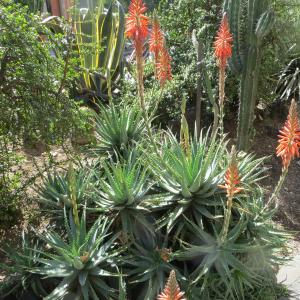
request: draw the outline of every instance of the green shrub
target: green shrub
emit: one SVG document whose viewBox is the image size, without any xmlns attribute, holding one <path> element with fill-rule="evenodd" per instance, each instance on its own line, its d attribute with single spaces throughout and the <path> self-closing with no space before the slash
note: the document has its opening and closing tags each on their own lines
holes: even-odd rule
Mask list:
<svg viewBox="0 0 300 300">
<path fill-rule="evenodd" d="M 15 3 L 19 3 L 28 7 L 29 12 L 35 13 L 40 12 L 43 10 L 43 5 L 44 7 L 45 1 L 43 0 L 14 0 Z M 48 0 L 45 2 L 49 2 Z"/>
<path fill-rule="evenodd" d="M 14 5 L 7 0 L 0 7 L 1 11 L 0 24 L 1 31 L 0 44 L 0 62 L 1 66 L 0 73 L 0 107 L 2 112 L 0 120 L 0 135 L 5 136 L 12 141 L 18 142 L 25 139 L 36 139 L 51 143 L 64 141 L 76 123 L 77 111 L 73 101 L 69 97 L 69 92 L 75 75 L 73 61 L 66 57 L 70 41 L 70 37 L 62 35 L 54 35 L 46 27 L 42 25 L 39 17 L 27 14 L 26 10 L 22 6 Z"/>
<path fill-rule="evenodd" d="M 20 202 L 20 198 L 22 190 L 21 176 L 21 172 L 18 171 L 18 167 L 22 164 L 23 159 L 24 158 L 16 154 L 7 148 L 8 146 L 4 138 L 0 142 L 0 149 L 4 149 L 0 153 L 0 227 L 10 226 L 18 222 L 18 218 L 20 218 L 21 213 Z M 13 164 L 16 169 L 12 170 L 12 164 Z"/>
<path fill-rule="evenodd" d="M 80 106 L 78 107 L 80 116 L 76 122 L 76 126 L 75 126 L 73 131 L 72 132 L 71 140 L 74 147 L 79 146 L 91 145 L 95 143 L 96 142 L 95 137 L 95 111 L 92 109 L 88 107 L 84 106 Z M 80 105 L 80 102 L 77 104 Z"/>
</svg>

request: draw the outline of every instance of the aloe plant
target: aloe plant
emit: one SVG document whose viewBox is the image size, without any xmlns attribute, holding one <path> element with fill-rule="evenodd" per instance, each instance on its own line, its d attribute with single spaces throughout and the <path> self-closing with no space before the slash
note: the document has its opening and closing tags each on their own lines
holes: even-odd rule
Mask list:
<svg viewBox="0 0 300 300">
<path fill-rule="evenodd" d="M 31 273 L 43 275 L 49 278 L 62 278 L 60 283 L 44 300 L 52 300 L 66 299 L 66 297 L 74 297 L 77 299 L 92 300 L 103 299 L 118 299 L 116 287 L 118 287 L 118 270 L 116 264 L 116 259 L 122 248 L 116 249 L 115 244 L 117 236 L 110 236 L 109 229 L 111 222 L 106 218 L 98 219 L 89 230 L 87 230 L 85 210 L 84 210 L 81 217 L 80 224 L 76 224 L 71 213 L 68 219 L 65 215 L 65 227 L 67 239 L 63 238 L 55 232 L 47 231 L 37 236 L 48 245 L 50 251 L 45 250 L 41 251 L 41 257 L 36 259 L 41 265 L 31 269 Z"/>
<path fill-rule="evenodd" d="M 175 269 L 172 263 L 174 255 L 171 248 L 169 246 L 167 237 L 162 235 L 162 233 L 157 230 L 154 238 L 150 239 L 141 238 L 141 240 L 136 242 L 130 247 L 128 256 L 124 260 L 126 269 L 129 277 L 128 281 L 142 291 L 135 299 L 146 300 L 154 299 L 163 288 L 168 275 L 172 269 Z M 179 274 L 178 270 L 175 271 Z M 181 274 L 179 278 L 182 278 Z"/>
<path fill-rule="evenodd" d="M 177 259 L 182 259 L 187 264 L 189 260 L 193 269 L 189 272 L 191 285 L 200 286 L 202 292 L 210 286 L 216 273 L 218 277 L 218 282 L 214 288 L 220 291 L 225 287 L 226 292 L 223 299 L 244 299 L 244 289 L 250 285 L 258 285 L 261 278 L 244 263 L 242 257 L 256 248 L 256 245 L 250 243 L 249 240 L 239 240 L 239 238 L 245 228 L 246 223 L 243 217 L 239 221 L 229 232 L 226 240 L 222 241 L 217 227 L 213 226 L 210 231 L 203 229 L 201 224 L 196 224 L 189 221 L 191 236 L 191 243 L 187 242 L 183 244 L 185 250 L 181 253 L 177 254 Z M 239 277 L 234 280 L 232 278 L 235 273 Z"/>
<path fill-rule="evenodd" d="M 61 173 L 55 172 L 52 174 L 48 173 L 42 184 L 36 189 L 38 194 L 37 199 L 43 211 L 50 215 L 51 219 L 63 219 L 63 209 L 65 208 L 68 210 L 73 208 L 72 200 L 72 193 L 76 199 L 76 203 L 81 207 L 88 199 L 88 192 L 90 184 L 92 179 L 88 170 L 84 168 L 80 168 L 77 170 L 72 169 L 74 168 L 69 168 L 67 172 Z"/>
<path fill-rule="evenodd" d="M 285 231 L 272 221 L 277 211 L 276 208 L 266 210 L 263 191 L 260 187 L 252 195 L 250 201 L 245 196 L 240 203 L 241 210 L 246 212 L 245 216 L 247 221 L 247 226 L 244 234 L 246 239 L 252 239 L 258 247 L 251 253 L 247 259 L 247 264 L 256 269 L 256 272 L 266 273 L 268 278 L 272 279 L 273 271 L 280 264 L 286 262 L 287 258 L 283 254 L 280 249 L 284 248 L 287 241 L 291 238 L 291 234 Z"/>
<path fill-rule="evenodd" d="M 110 107 L 102 106 L 101 105 L 99 115 L 95 116 L 96 122 L 96 145 L 90 150 L 96 155 L 103 154 L 107 152 L 111 154 L 115 153 L 122 154 L 126 154 L 139 143 L 140 143 L 145 135 L 145 123 L 141 112 L 136 107 L 116 106 L 112 104 Z"/>
<path fill-rule="evenodd" d="M 233 35 L 234 44 L 232 57 L 230 61 L 230 66 L 233 72 L 241 76 L 240 87 L 240 102 L 239 111 L 238 134 L 238 148 L 241 150 L 248 150 L 251 133 L 251 130 L 254 118 L 254 110 L 256 105 L 258 85 L 262 55 L 263 40 L 268 35 L 271 30 L 275 20 L 274 13 L 269 6 L 268 0 L 226 0 L 224 4 L 224 9 L 227 13 L 229 18 L 231 31 Z"/>
<path fill-rule="evenodd" d="M 102 163 L 102 166 L 105 171 L 103 178 L 99 178 L 94 198 L 95 210 L 108 216 L 114 220 L 114 230 L 122 232 L 122 236 L 125 240 L 130 239 L 134 239 L 141 234 L 152 235 L 154 229 L 147 220 L 146 215 L 148 212 L 147 201 L 146 203 L 147 195 L 153 184 L 150 179 L 148 169 L 144 167 L 140 160 L 143 158 L 137 157 L 137 152 L 131 152 L 127 160 L 120 159 L 116 163 L 112 161 Z"/>
<path fill-rule="evenodd" d="M 172 133 L 168 133 L 165 142 L 162 146 L 161 153 L 161 158 L 157 158 L 156 154 L 150 156 L 150 164 L 154 175 L 159 181 L 160 186 L 172 195 L 157 205 L 162 208 L 170 208 L 169 213 L 164 215 L 162 219 L 162 224 L 167 224 L 167 229 L 169 233 L 177 223 L 181 228 L 185 222 L 182 216 L 186 214 L 191 218 L 198 218 L 203 216 L 214 218 L 211 210 L 217 205 L 221 205 L 220 199 L 214 196 L 219 193 L 218 184 L 220 184 L 222 179 L 224 166 L 224 157 L 226 153 L 226 142 L 213 140 L 209 142 L 208 135 L 201 134 L 200 138 L 194 137 L 183 146 Z M 164 166 L 161 165 L 160 159 L 164 160 Z"/>
<path fill-rule="evenodd" d="M 186 264 L 186 268 L 190 268 L 186 275 L 191 283 L 184 287 L 186 288 L 188 299 L 198 299 L 200 294 L 205 299 L 252 299 L 248 296 L 254 293 L 258 286 L 266 287 L 273 286 L 277 282 L 273 272 L 279 265 L 285 261 L 279 249 L 283 249 L 291 235 L 279 229 L 271 220 L 277 209 L 270 210 L 266 209 L 264 201 L 264 194 L 261 189 L 257 189 L 249 195 L 242 194 L 238 200 L 239 205 L 235 205 L 233 211 L 233 216 L 228 234 L 225 240 L 221 238 L 221 232 L 222 222 L 215 220 L 209 223 L 194 223 L 187 219 L 189 231 L 185 240 L 182 244 L 184 250 L 176 253 L 174 258 L 182 261 Z"/>
<path fill-rule="evenodd" d="M 206 134 L 201 134 L 199 138 L 186 136 L 180 143 L 172 133 L 167 134 L 161 150 L 161 158 L 158 158 L 156 154 L 150 155 L 150 165 L 153 173 L 159 182 L 160 186 L 170 194 L 166 196 L 160 202 L 153 205 L 159 209 L 170 211 L 164 215 L 160 221 L 162 226 L 166 225 L 169 233 L 177 223 L 179 227 L 176 229 L 180 232 L 186 222 L 184 216 L 195 221 L 204 218 L 214 219 L 219 207 L 222 207 L 225 194 L 221 192 L 219 186 L 223 179 L 225 169 L 229 162 L 229 156 L 226 149 L 226 141 L 222 139 L 209 139 L 209 132 Z M 256 159 L 252 154 L 238 153 L 238 165 L 239 171 L 243 184 L 249 191 L 256 188 L 257 184 L 264 176 L 265 169 L 263 165 L 264 158 Z M 163 166 L 160 159 L 164 161 Z"/>
<path fill-rule="evenodd" d="M 76 2 L 74 10 L 74 26 L 77 46 L 79 55 L 80 63 L 83 72 L 82 79 L 82 88 L 91 92 L 94 99 L 107 99 L 107 94 L 110 98 L 112 90 L 112 83 L 119 78 L 122 57 L 124 48 L 124 18 L 125 16 L 123 8 L 120 2 L 116 0 L 105 1 L 103 0 L 93 0 L 85 1 L 81 0 Z"/>
<path fill-rule="evenodd" d="M 37 260 L 40 256 L 41 243 L 37 240 L 32 238 L 27 234 L 23 231 L 22 234 L 22 240 L 21 249 L 17 250 L 12 248 L 7 245 L 1 246 L 0 252 L 4 253 L 10 261 L 10 264 L 0 264 L 1 269 L 6 271 L 7 275 L 5 281 L 1 284 L 0 291 L 0 296 L 4 298 L 11 294 L 19 296 L 25 291 L 30 290 L 34 292 L 36 296 L 43 297 L 47 295 L 47 290 L 45 282 L 40 276 L 31 273 L 31 269 L 39 265 L 39 262 Z"/>
</svg>

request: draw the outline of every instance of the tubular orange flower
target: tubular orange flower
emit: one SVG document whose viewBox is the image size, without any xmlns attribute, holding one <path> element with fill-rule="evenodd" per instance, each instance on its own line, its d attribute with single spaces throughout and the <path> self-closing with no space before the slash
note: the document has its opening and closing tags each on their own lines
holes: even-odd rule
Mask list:
<svg viewBox="0 0 300 300">
<path fill-rule="evenodd" d="M 228 18 L 226 14 L 224 14 L 214 44 L 215 51 L 215 55 L 219 62 L 219 67 L 221 68 L 225 68 L 227 61 L 227 59 L 231 57 L 232 55 L 232 46 L 233 38 L 230 32 L 228 20 Z"/>
<path fill-rule="evenodd" d="M 171 58 L 168 52 L 168 51 L 165 47 L 161 50 L 157 65 L 157 77 L 160 82 L 160 85 L 163 87 L 167 81 L 172 79 L 171 68 Z"/>
<path fill-rule="evenodd" d="M 297 112 L 297 105 L 294 99 L 293 99 L 289 110 L 289 114 L 284 126 L 280 131 L 279 140 L 279 144 L 277 148 L 277 156 L 282 158 L 283 169 L 287 169 L 289 167 L 291 160 L 295 158 L 295 157 L 299 157 L 300 139 L 300 133 L 299 122 Z"/>
<path fill-rule="evenodd" d="M 131 39 L 134 43 L 137 55 L 142 55 L 143 53 L 143 46 L 144 42 L 147 37 L 148 33 L 148 18 L 143 14 L 145 13 L 147 9 L 145 5 L 142 1 L 143 0 L 132 0 L 129 7 L 129 14 L 126 20 L 126 36 Z"/>
<path fill-rule="evenodd" d="M 169 276 L 167 283 L 163 292 L 158 296 L 157 300 L 186 300 L 184 297 L 184 293 L 180 291 L 180 289 L 176 279 L 176 275 L 174 270 L 172 270 Z"/>
<path fill-rule="evenodd" d="M 158 63 L 159 56 L 164 47 L 164 36 L 162 31 L 161 30 L 160 25 L 158 19 L 156 15 L 154 15 L 154 17 L 152 25 L 152 30 L 150 34 L 149 43 L 149 51 L 154 54 L 155 62 Z"/>
<path fill-rule="evenodd" d="M 243 190 L 243 188 L 238 186 L 241 182 L 239 178 L 239 174 L 238 169 L 236 158 L 235 148 L 233 148 L 231 156 L 231 161 L 229 166 L 225 174 L 225 184 L 223 185 L 219 185 L 219 187 L 224 189 L 227 191 L 227 195 L 228 199 L 232 199 L 233 196 Z"/>
</svg>

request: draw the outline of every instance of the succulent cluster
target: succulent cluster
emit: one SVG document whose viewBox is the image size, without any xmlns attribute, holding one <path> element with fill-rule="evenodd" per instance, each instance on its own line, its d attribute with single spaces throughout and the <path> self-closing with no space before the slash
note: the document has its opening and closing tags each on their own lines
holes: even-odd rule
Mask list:
<svg viewBox="0 0 300 300">
<path fill-rule="evenodd" d="M 188 141 L 177 140 L 171 132 L 161 132 L 162 138 L 155 138 L 159 155 L 142 146 L 148 136 L 143 137 L 144 141 L 130 144 L 129 155 L 106 158 L 89 167 L 77 167 L 75 171 L 70 168 L 65 175 L 60 174 L 49 175 L 40 191 L 41 205 L 51 205 L 48 213 L 55 217 L 60 216 L 61 221 L 42 233 L 36 233 L 40 243 L 39 249 L 27 244 L 23 253 L 10 258 L 23 270 L 13 270 L 20 276 L 27 274 L 27 278 L 36 285 L 42 280 L 44 293 L 49 295 L 44 299 L 67 299 L 69 295 L 83 299 L 155 299 L 161 293 L 160 299 L 180 299 L 184 296 L 179 291 L 177 298 L 165 296 L 171 292 L 175 275 L 187 299 L 214 299 L 223 295 L 221 299 L 247 299 L 247 294 L 259 287 L 275 284 L 273 273 L 280 260 L 279 253 L 288 237 L 271 223 L 271 218 L 275 211 L 265 207 L 263 192 L 259 186 L 259 181 L 264 175 L 263 159 L 258 159 L 244 153 L 228 153 L 224 138 L 211 137 L 210 132 L 204 133 L 199 137 L 189 137 Z M 164 286 L 171 271 L 170 279 L 165 290 Z M 29 263 L 19 264 L 20 257 Z"/>
</svg>

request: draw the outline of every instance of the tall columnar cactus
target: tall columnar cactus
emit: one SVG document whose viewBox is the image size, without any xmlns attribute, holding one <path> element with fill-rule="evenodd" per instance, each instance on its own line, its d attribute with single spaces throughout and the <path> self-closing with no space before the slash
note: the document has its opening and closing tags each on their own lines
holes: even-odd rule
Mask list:
<svg viewBox="0 0 300 300">
<path fill-rule="evenodd" d="M 236 75 L 241 76 L 240 91 L 239 121 L 238 126 L 238 146 L 240 150 L 246 150 L 249 146 L 249 142 L 251 134 L 251 129 L 254 117 L 254 111 L 257 98 L 257 90 L 260 72 L 260 68 L 262 56 L 262 46 L 264 37 L 268 35 L 274 23 L 274 14 L 269 5 L 268 0 L 226 0 L 224 4 L 224 10 L 228 13 L 231 30 L 234 40 L 233 54 L 229 64 L 231 69 Z"/>
</svg>

